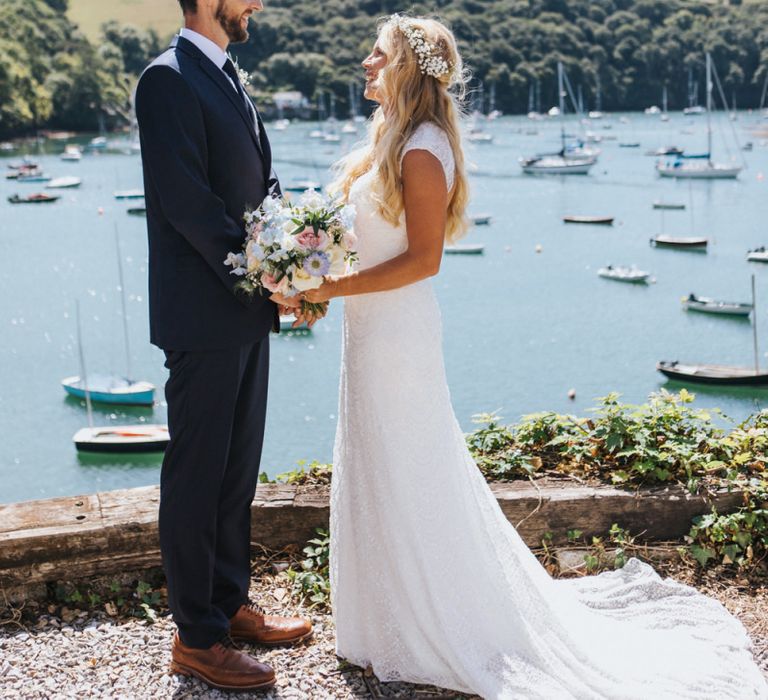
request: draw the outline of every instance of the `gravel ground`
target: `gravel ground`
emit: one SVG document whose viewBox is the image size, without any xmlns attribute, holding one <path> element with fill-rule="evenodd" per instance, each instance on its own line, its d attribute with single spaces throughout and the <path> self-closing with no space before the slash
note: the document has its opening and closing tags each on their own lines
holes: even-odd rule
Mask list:
<svg viewBox="0 0 768 700">
<path fill-rule="evenodd" d="M 406 684 L 382 684 L 359 668 L 344 665 L 335 657 L 332 622 L 327 613 L 303 610 L 291 596 L 285 576 L 269 572 L 267 565 L 256 563 L 252 596 L 272 612 L 309 615 L 315 626 L 315 636 L 308 642 L 296 648 L 250 648 L 258 659 L 275 667 L 279 684 L 270 691 L 250 694 L 215 691 L 196 680 L 168 674 L 167 670 L 174 627 L 168 615 L 161 613 L 156 622 L 107 614 L 116 611 L 108 605 L 82 612 L 54 604 L 43 604 L 35 614 L 26 611 L 23 617 L 0 610 L 0 698 L 93 698 L 148 699 L 217 698 L 312 699 L 331 698 L 336 699 L 389 697 L 408 698 L 463 698 L 456 693 Z M 753 638 L 758 661 L 768 677 L 768 587 L 741 579 L 702 575 L 691 567 L 674 561 L 658 564 L 664 573 L 696 587 L 717 598 L 745 623 Z"/>
</svg>

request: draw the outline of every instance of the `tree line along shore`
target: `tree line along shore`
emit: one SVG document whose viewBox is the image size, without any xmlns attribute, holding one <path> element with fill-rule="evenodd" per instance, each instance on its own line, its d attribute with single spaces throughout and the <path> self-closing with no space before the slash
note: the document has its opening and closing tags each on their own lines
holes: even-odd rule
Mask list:
<svg viewBox="0 0 768 700">
<path fill-rule="evenodd" d="M 711 52 L 730 107 L 757 107 L 763 101 L 768 74 L 766 35 L 768 4 L 760 0 L 445 0 L 407 5 L 395 0 L 330 0 L 324 3 L 308 3 L 297 0 L 272 0 L 252 24 L 249 42 L 232 48 L 241 66 L 251 74 L 251 89 L 268 115 L 275 91 L 300 91 L 308 100 L 304 116 L 317 116 L 317 111 L 345 116 L 363 89 L 359 64 L 372 45 L 377 18 L 404 9 L 417 14 L 438 14 L 454 28 L 471 74 L 475 104 L 513 114 L 547 109 L 557 102 L 556 69 L 561 59 L 585 109 L 635 110 L 659 103 L 666 87 L 670 109 L 680 109 L 704 98 L 704 52 Z M 103 24 L 98 39 L 90 40 L 67 16 L 69 0 L 5 0 L 0 7 L 0 139 L 47 129 L 86 131 L 124 126 L 131 121 L 131 98 L 136 79 L 147 62 L 167 45 L 168 38 L 155 31 L 110 21 Z"/>
</svg>

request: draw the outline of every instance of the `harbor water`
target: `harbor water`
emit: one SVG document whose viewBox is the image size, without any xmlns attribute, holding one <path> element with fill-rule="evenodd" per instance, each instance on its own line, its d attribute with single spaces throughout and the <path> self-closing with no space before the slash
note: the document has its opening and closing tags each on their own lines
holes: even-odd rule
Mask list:
<svg viewBox="0 0 768 700">
<path fill-rule="evenodd" d="M 657 360 L 753 365 L 752 322 L 682 311 L 681 298 L 691 293 L 732 301 L 750 301 L 750 274 L 757 275 L 757 322 L 761 363 L 768 366 L 768 267 L 745 261 L 748 249 L 768 244 L 768 148 L 750 128 L 768 128 L 757 114 L 740 113 L 732 124 L 723 114 L 716 121 L 715 160 L 745 159 L 747 167 L 736 181 L 680 181 L 658 178 L 646 150 L 674 144 L 694 153 L 706 147 L 706 120 L 674 113 L 668 123 L 644 114 L 609 115 L 587 127 L 602 138 L 600 159 L 588 176 L 525 176 L 517 158 L 559 148 L 559 123 L 506 116 L 484 125 L 494 142 L 467 144 L 472 190 L 471 214 L 490 214 L 491 225 L 474 227 L 465 242 L 485 244 L 484 255 L 448 255 L 434 284 L 441 303 L 447 371 L 455 410 L 463 429 L 471 430 L 473 413 L 496 411 L 510 423 L 531 412 L 551 410 L 582 415 L 602 396 L 617 391 L 629 402 L 641 402 L 658 389 L 679 390 L 655 370 Z M 71 436 L 88 422 L 82 401 L 66 397 L 60 380 L 79 373 L 74 302 L 80 301 L 86 362 L 90 373 L 124 373 L 126 365 L 115 237 L 118 230 L 124 267 L 132 373 L 159 386 L 155 408 L 95 407 L 94 420 L 99 425 L 165 421 L 163 353 L 148 342 L 146 220 L 126 213 L 137 201 L 115 200 L 114 191 L 142 188 L 140 156 L 113 150 L 86 154 L 80 163 L 65 163 L 59 157 L 65 143 L 49 143 L 0 157 L 0 170 L 27 152 L 53 177 L 76 175 L 84 181 L 79 189 L 55 191 L 63 198 L 53 204 L 9 204 L 8 196 L 43 191 L 44 186 L 0 179 L 0 350 L 0 501 L 4 503 L 158 483 L 160 458 L 78 457 Z M 298 460 L 331 460 L 336 418 L 342 301 L 335 300 L 326 319 L 310 334 L 287 333 L 272 337 L 272 364 L 263 471 L 272 476 L 295 467 Z M 285 185 L 302 178 L 328 183 L 330 165 L 363 135 L 344 134 L 338 144 L 310 138 L 314 124 L 293 124 L 284 130 L 269 129 L 277 172 Z M 699 406 L 719 409 L 736 421 L 765 406 L 768 390 L 692 388 Z M 654 249 L 648 239 L 663 232 L 675 236 L 706 236 L 710 241 L 707 253 Z M 650 285 L 629 285 L 597 277 L 599 267 L 634 264 L 652 274 Z M 614 226 L 563 224 L 564 215 L 615 216 Z M 686 210 L 661 212 L 651 208 L 654 200 L 684 203 Z M 749 153 L 739 149 L 731 131 L 755 146 Z M 421 388 L 402 386 L 403 401 Z M 566 128 L 576 133 L 580 127 L 574 118 Z"/>
</svg>

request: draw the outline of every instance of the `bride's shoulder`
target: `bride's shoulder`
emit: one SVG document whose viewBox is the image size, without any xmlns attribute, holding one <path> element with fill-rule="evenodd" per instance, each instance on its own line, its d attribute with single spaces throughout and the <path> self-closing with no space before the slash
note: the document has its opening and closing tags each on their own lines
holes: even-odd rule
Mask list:
<svg viewBox="0 0 768 700">
<path fill-rule="evenodd" d="M 449 145 L 449 139 L 447 133 L 439 126 L 433 122 L 426 121 L 421 123 L 414 131 L 406 143 L 406 147 L 413 147 L 416 143 L 421 145 L 432 143 L 441 145 Z"/>
<path fill-rule="evenodd" d="M 443 167 L 449 191 L 452 187 L 454 182 L 455 159 L 450 141 L 446 132 L 439 126 L 432 122 L 423 122 L 414 131 L 403 148 L 401 159 L 401 163 L 407 152 L 414 150 L 424 150 L 429 152 L 439 160 Z"/>
</svg>

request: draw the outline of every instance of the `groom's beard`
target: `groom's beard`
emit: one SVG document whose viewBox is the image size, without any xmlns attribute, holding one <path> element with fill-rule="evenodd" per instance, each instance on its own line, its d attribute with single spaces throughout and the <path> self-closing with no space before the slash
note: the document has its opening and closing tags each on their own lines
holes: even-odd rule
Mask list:
<svg viewBox="0 0 768 700">
<path fill-rule="evenodd" d="M 226 13 L 227 0 L 219 0 L 218 6 L 216 12 L 215 17 L 225 32 L 231 44 L 232 43 L 243 43 L 247 41 L 249 37 L 248 31 L 242 27 L 241 20 L 241 15 L 235 16 L 228 16 Z"/>
</svg>

